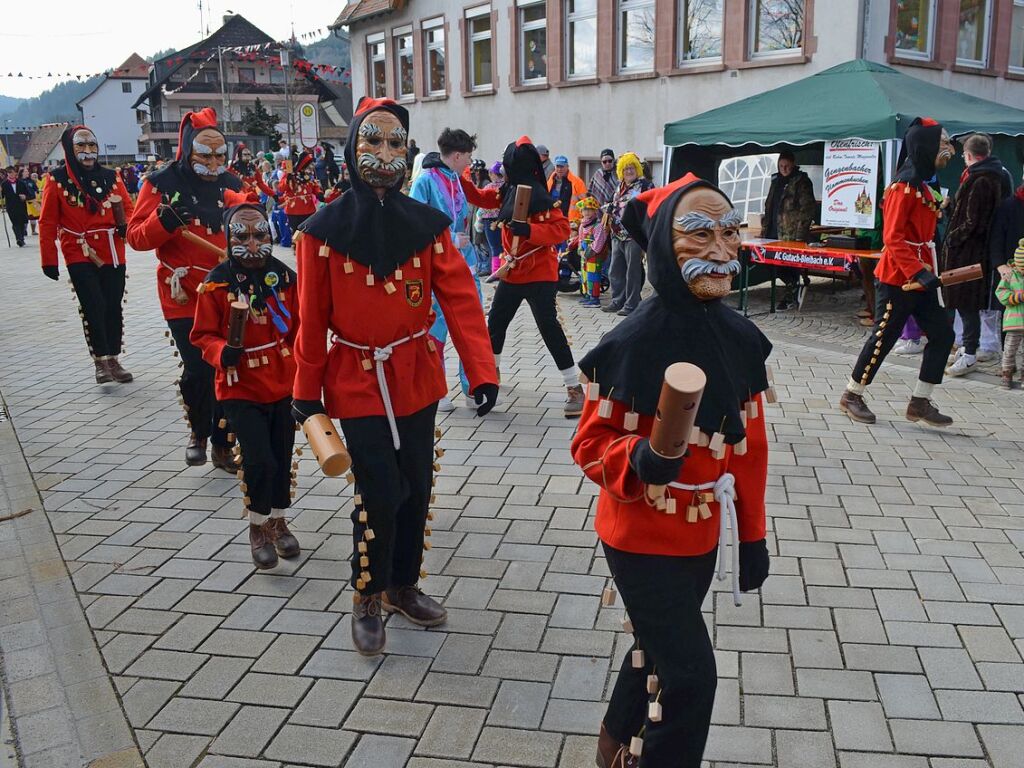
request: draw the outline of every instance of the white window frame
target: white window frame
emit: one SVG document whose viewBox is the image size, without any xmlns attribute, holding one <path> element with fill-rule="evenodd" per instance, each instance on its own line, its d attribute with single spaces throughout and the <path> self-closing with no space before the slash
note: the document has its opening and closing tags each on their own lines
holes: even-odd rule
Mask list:
<svg viewBox="0 0 1024 768">
<path fill-rule="evenodd" d="M 564 51 L 565 51 L 564 74 L 565 80 L 573 80 L 593 78 L 597 75 L 597 55 L 598 37 L 596 27 L 598 16 L 599 0 L 595 0 L 593 12 L 569 11 L 569 0 L 564 0 L 563 6 Z M 572 38 L 571 30 L 576 23 L 586 21 L 593 18 L 595 22 L 595 36 L 594 43 L 595 53 L 594 70 L 590 72 L 576 73 L 570 73 L 571 60 L 570 55 L 571 47 L 570 42 Z"/>
<path fill-rule="evenodd" d="M 722 62 L 723 58 L 721 51 L 718 55 L 696 58 L 689 58 L 685 56 L 686 52 L 684 48 L 686 37 L 685 32 L 686 28 L 688 5 L 694 0 L 677 0 L 677 8 L 676 8 L 678 36 L 675 55 L 678 67 L 697 66 L 712 63 Z M 721 6 L 721 18 L 719 22 L 720 35 L 719 40 L 720 51 L 724 50 L 725 0 L 718 0 Z"/>
<path fill-rule="evenodd" d="M 937 0 L 928 0 L 929 6 L 929 22 L 927 46 L 926 51 L 917 51 L 910 49 L 901 49 L 894 46 L 894 56 L 897 58 L 921 61 L 930 61 L 933 59 L 934 49 L 937 6 Z M 893 27 L 894 36 L 898 30 L 896 24 L 898 24 L 898 19 Z"/>
<path fill-rule="evenodd" d="M 436 17 L 422 23 L 424 79 L 424 94 L 429 97 L 446 95 L 448 84 L 448 62 L 446 54 L 446 36 L 444 26 L 444 17 Z M 437 90 L 431 90 L 431 76 L 430 55 L 432 51 L 440 51 L 441 57 L 444 63 L 443 72 L 444 87 Z M 440 32 L 441 37 L 440 41 L 430 39 L 430 35 L 436 31 Z"/>
<path fill-rule="evenodd" d="M 1024 0 L 1013 0 L 1010 16 L 1011 31 L 1010 38 L 1011 49 L 1012 49 L 1013 35 L 1012 22 L 1013 24 L 1013 9 L 1020 8 L 1024 9 Z M 1008 69 L 1010 72 L 1019 73 L 1017 74 L 1024 73 L 1024 61 L 1019 65 L 1009 64 Z M 1024 28 L 1022 28 L 1021 33 L 1022 37 L 1024 37 Z M 1024 51 L 1024 40 L 1022 40 L 1022 51 Z"/>
<path fill-rule="evenodd" d="M 806 0 L 803 0 L 803 5 L 801 17 L 801 47 L 796 47 L 762 52 L 756 50 L 758 24 L 760 16 L 760 4 L 769 0 L 748 0 L 748 54 L 751 59 L 766 59 L 789 56 L 801 53 L 803 49 L 803 43 L 806 39 Z"/>
<path fill-rule="evenodd" d="M 386 74 L 387 66 L 387 49 L 385 36 L 383 32 L 367 35 L 365 43 L 367 54 L 367 71 L 371 98 L 381 98 L 387 96 Z M 377 83 L 375 77 L 375 70 L 378 62 L 383 63 L 385 73 L 384 94 L 377 94 Z M 380 53 L 375 53 L 377 46 L 380 46 Z"/>
<path fill-rule="evenodd" d="M 518 82 L 523 85 L 533 85 L 547 82 L 547 66 L 545 66 L 545 75 L 541 77 L 526 78 L 526 63 L 527 57 L 524 43 L 526 33 L 540 29 L 545 30 L 545 54 L 549 44 L 547 37 L 547 27 L 546 4 L 543 0 L 524 0 L 517 3 L 516 12 L 517 38 L 516 44 L 518 48 L 519 58 L 518 66 L 519 70 Z M 538 20 L 527 22 L 523 18 L 525 10 L 537 6 L 544 8 L 545 12 L 544 16 Z"/>
<path fill-rule="evenodd" d="M 984 32 L 982 41 L 983 45 L 982 57 L 980 60 L 974 59 L 963 59 L 958 56 L 955 61 L 957 66 L 967 67 L 979 69 L 983 69 L 988 67 L 990 62 L 993 12 L 993 0 L 982 0 L 985 4 L 984 18 L 985 20 Z M 957 48 L 959 48 L 959 37 L 960 29 L 958 23 L 957 30 Z"/>
<path fill-rule="evenodd" d="M 415 59 L 414 42 L 412 25 L 407 25 L 392 30 L 391 35 L 394 54 L 394 71 L 396 100 L 403 101 L 415 99 Z M 407 58 L 411 63 L 413 74 L 413 81 L 412 90 L 408 92 L 402 92 L 402 60 Z M 408 48 L 403 48 L 399 41 L 408 39 Z"/>
<path fill-rule="evenodd" d="M 493 44 L 494 25 L 491 16 L 491 4 L 486 4 L 465 10 L 466 61 L 468 70 L 467 77 L 472 92 L 485 92 L 493 90 L 494 84 L 495 66 Z M 475 44 L 486 40 L 491 54 L 490 74 L 491 80 L 485 83 L 476 83 L 474 79 L 475 67 L 474 59 L 476 48 Z M 485 32 L 473 32 L 473 22 L 481 18 L 486 18 L 489 26 Z"/>
<path fill-rule="evenodd" d="M 650 66 L 630 66 L 622 64 L 626 40 L 626 26 L 623 22 L 624 15 L 629 11 L 640 10 L 649 7 L 654 14 L 655 24 L 655 30 L 657 30 L 657 0 L 616 0 L 615 5 L 614 28 L 615 36 L 614 42 L 616 73 L 626 74 L 652 72 L 654 68 L 654 60 L 656 53 L 656 40 L 652 52 L 652 61 Z"/>
</svg>

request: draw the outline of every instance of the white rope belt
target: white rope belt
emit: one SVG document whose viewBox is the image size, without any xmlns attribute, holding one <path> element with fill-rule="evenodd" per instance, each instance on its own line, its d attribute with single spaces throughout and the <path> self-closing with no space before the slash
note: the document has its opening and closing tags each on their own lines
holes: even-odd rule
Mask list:
<svg viewBox="0 0 1024 768">
<path fill-rule="evenodd" d="M 119 266 L 119 260 L 116 248 L 114 237 L 115 228 L 104 228 L 90 229 L 80 233 L 66 228 L 60 227 L 61 231 L 79 238 L 84 242 L 88 234 L 105 232 L 107 234 L 114 267 Z"/>
<path fill-rule="evenodd" d="M 690 485 L 673 482 L 669 483 L 669 487 L 691 492 L 712 490 L 715 501 L 719 503 L 720 520 L 717 573 L 718 580 L 724 580 L 726 566 L 724 549 L 727 541 L 731 544 L 732 576 L 732 588 L 735 606 L 741 606 L 739 583 L 739 543 L 738 520 L 735 503 L 737 497 L 734 474 L 724 473 L 717 481 L 694 485 Z M 727 529 L 731 528 L 731 536 Z"/>
<path fill-rule="evenodd" d="M 362 351 L 372 352 L 379 389 L 392 436 L 395 450 L 400 450 L 400 442 L 394 410 L 384 370 L 384 363 L 389 360 L 395 348 L 403 344 L 426 335 L 427 329 L 423 330 L 397 340 L 383 347 L 374 347 L 353 343 L 342 338 L 335 333 L 332 337 L 332 343 L 341 344 L 348 347 Z"/>
<path fill-rule="evenodd" d="M 917 249 L 919 261 L 921 258 L 921 250 L 926 248 L 929 252 L 933 274 L 938 275 L 939 271 L 937 253 L 934 241 L 920 242 L 916 242 L 905 240 L 904 243 Z M 938 302 L 941 307 L 945 307 L 941 289 L 938 292 Z"/>
<path fill-rule="evenodd" d="M 280 342 L 280 339 L 261 345 L 254 347 L 246 347 L 242 350 L 246 353 L 258 352 L 278 346 Z"/>
<path fill-rule="evenodd" d="M 171 275 L 167 280 L 170 286 L 170 290 L 171 298 L 177 300 L 179 296 L 186 295 L 180 280 L 188 275 L 189 269 L 193 269 L 207 273 L 211 270 L 204 268 L 192 265 L 174 268 L 168 265 L 164 262 L 160 261 L 161 266 L 170 271 Z"/>
</svg>

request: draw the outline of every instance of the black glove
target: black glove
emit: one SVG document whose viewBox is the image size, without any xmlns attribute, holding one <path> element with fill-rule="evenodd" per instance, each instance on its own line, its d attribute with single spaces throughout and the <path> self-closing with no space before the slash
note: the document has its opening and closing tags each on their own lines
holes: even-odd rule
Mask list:
<svg viewBox="0 0 1024 768">
<path fill-rule="evenodd" d="M 675 458 L 665 458 L 657 454 L 650 445 L 649 438 L 641 438 L 635 445 L 630 456 L 630 464 L 636 474 L 643 483 L 653 485 L 665 485 L 677 479 L 686 455 Z"/>
<path fill-rule="evenodd" d="M 472 395 L 477 405 L 477 415 L 481 417 L 490 412 L 496 406 L 499 389 L 497 384 L 490 383 L 480 385 L 473 390 Z"/>
<path fill-rule="evenodd" d="M 931 271 L 926 269 L 923 269 L 914 276 L 914 280 L 921 285 L 924 289 L 928 290 L 940 288 L 942 284 L 940 279 L 936 274 Z"/>
<path fill-rule="evenodd" d="M 512 220 L 506 225 L 514 237 L 515 235 L 525 239 L 529 239 L 531 231 L 531 225 L 527 222 L 520 222 Z"/>
<path fill-rule="evenodd" d="M 739 581 L 740 590 L 746 592 L 760 588 L 769 575 L 770 558 L 765 538 L 754 542 L 740 542 L 739 547 L 739 562 L 740 566 Z"/>
<path fill-rule="evenodd" d="M 226 344 L 222 350 L 220 361 L 222 369 L 226 369 L 232 367 L 237 367 L 241 359 L 243 352 L 242 347 L 234 347 Z"/>
<path fill-rule="evenodd" d="M 327 413 L 321 401 L 317 400 L 293 400 L 291 410 L 292 416 L 297 423 L 302 424 L 308 418 L 315 415 Z"/>
<path fill-rule="evenodd" d="M 126 239 L 127 229 L 127 224 L 123 224 L 121 225 L 117 225 L 115 228 L 117 235 L 122 239 Z"/>
<path fill-rule="evenodd" d="M 51 266 L 43 266 L 42 270 L 45 276 L 54 281 L 59 281 L 59 270 L 57 265 L 53 265 Z"/>
<path fill-rule="evenodd" d="M 158 217 L 165 230 L 171 233 L 184 226 L 186 226 L 193 220 L 194 216 L 190 209 L 181 204 L 176 204 L 172 206 L 161 206 L 158 211 Z"/>
</svg>

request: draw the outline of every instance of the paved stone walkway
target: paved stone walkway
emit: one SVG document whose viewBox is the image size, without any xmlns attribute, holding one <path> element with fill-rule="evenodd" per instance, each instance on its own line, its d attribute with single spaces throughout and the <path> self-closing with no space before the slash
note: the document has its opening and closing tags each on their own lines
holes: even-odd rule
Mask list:
<svg viewBox="0 0 1024 768">
<path fill-rule="evenodd" d="M 597 488 L 584 481 L 566 451 L 574 426 L 560 417 L 562 387 L 537 335 L 521 313 L 503 360 L 503 404 L 483 421 L 464 408 L 440 419 L 445 449 L 425 589 L 445 599 L 452 619 L 430 632 L 390 618 L 387 656 L 369 661 L 351 651 L 348 620 L 349 487 L 317 472 L 307 451 L 301 463 L 293 526 L 305 548 L 299 561 L 257 574 L 251 566 L 236 482 L 213 468 L 186 468 L 181 457 L 186 433 L 172 385 L 177 369 L 156 304 L 151 254 L 131 255 L 126 365 L 137 375 L 134 385 L 95 385 L 68 287 L 42 278 L 34 249 L 0 249 L 5 278 L 0 313 L 0 387 L 73 586 L 46 614 L 87 619 L 85 651 L 98 649 L 117 696 L 115 710 L 61 673 L 18 653 L 17 642 L 58 648 L 51 621 L 36 623 L 20 611 L 28 590 L 46 603 L 42 589 L 9 564 L 0 569 L 0 633 L 4 685 L 24 766 L 139 765 L 136 746 L 150 768 L 282 768 L 289 765 L 376 768 L 590 767 L 603 704 L 628 639 L 620 630 L 621 607 L 598 607 L 607 569 L 595 546 L 590 512 Z M 1024 762 L 1024 557 L 1024 392 L 1002 392 L 986 381 L 951 381 L 937 397 L 959 421 L 945 433 L 912 425 L 901 418 L 914 371 L 896 363 L 884 369 L 870 397 L 881 421 L 872 428 L 852 424 L 833 407 L 860 335 L 828 338 L 768 319 L 780 404 L 768 409 L 772 450 L 769 499 L 773 577 L 738 609 L 717 589 L 705 606 L 718 651 L 720 683 L 707 759 L 714 768 L 1019 768 Z M 593 344 L 614 318 L 560 301 L 578 352 Z M 86 754 L 91 729 L 74 723 L 101 715 L 115 733 L 127 722 L 131 737 L 122 755 Z M 0 544 L 6 560 L 24 530 L 43 542 L 50 531 L 36 512 L 0 525 Z"/>
</svg>

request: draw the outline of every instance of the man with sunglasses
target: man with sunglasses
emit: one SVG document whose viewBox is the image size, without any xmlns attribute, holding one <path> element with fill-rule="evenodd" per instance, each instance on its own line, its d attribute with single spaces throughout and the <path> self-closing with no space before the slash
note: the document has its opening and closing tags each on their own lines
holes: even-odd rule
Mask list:
<svg viewBox="0 0 1024 768">
<path fill-rule="evenodd" d="M 603 206 L 612 201 L 615 195 L 619 181 L 616 172 L 616 160 L 614 150 L 607 148 L 601 151 L 601 168 L 594 173 L 589 186 L 589 193 Z"/>
</svg>

